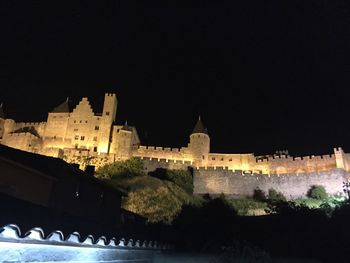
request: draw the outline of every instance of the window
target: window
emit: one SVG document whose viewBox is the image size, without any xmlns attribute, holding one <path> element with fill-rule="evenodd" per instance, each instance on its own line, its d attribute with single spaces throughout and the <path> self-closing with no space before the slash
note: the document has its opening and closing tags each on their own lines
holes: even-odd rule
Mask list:
<svg viewBox="0 0 350 263">
<path fill-rule="evenodd" d="M 117 133 L 119 133 L 119 129 L 117 129 Z"/>
<path fill-rule="evenodd" d="M 94 136 L 93 139 L 93 141 L 97 141 L 97 136 Z"/>
<path fill-rule="evenodd" d="M 82 123 L 82 121 L 81 119 L 79 123 Z"/>
<path fill-rule="evenodd" d="M 99 130 L 99 126 L 95 126 L 95 130 Z"/>
<path fill-rule="evenodd" d="M 205 158 L 204 154 L 202 157 L 203 161 Z"/>
<path fill-rule="evenodd" d="M 230 158 L 229 161 L 232 162 L 232 158 Z"/>
<path fill-rule="evenodd" d="M 97 152 L 97 148 L 96 145 L 93 149 L 94 152 Z"/>
<path fill-rule="evenodd" d="M 81 137 L 82 142 L 85 138 L 85 136 L 81 136 Z"/>
<path fill-rule="evenodd" d="M 221 158 L 221 161 L 224 161 L 224 158 Z"/>
<path fill-rule="evenodd" d="M 75 135 L 74 139 L 77 140 L 79 139 L 79 136 L 77 135 Z"/>
<path fill-rule="evenodd" d="M 215 157 L 212 157 L 212 160 L 215 160 Z"/>
<path fill-rule="evenodd" d="M 85 122 L 86 123 L 88 123 L 87 119 Z"/>
<path fill-rule="evenodd" d="M 76 123 L 76 120 L 74 120 L 74 123 Z"/>
<path fill-rule="evenodd" d="M 79 130 L 78 129 L 74 129 L 75 132 Z"/>
<path fill-rule="evenodd" d="M 106 112 L 106 116 L 109 116 L 109 112 Z"/>
<path fill-rule="evenodd" d="M 75 144 L 75 149 L 78 149 L 78 144 Z"/>
</svg>

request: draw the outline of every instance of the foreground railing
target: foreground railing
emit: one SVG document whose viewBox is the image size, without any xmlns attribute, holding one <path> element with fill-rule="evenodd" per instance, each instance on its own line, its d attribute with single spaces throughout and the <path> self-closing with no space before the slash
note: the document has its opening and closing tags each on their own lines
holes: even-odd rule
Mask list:
<svg viewBox="0 0 350 263">
<path fill-rule="evenodd" d="M 82 240 L 79 233 L 75 232 L 65 237 L 61 231 L 55 231 L 45 236 L 43 230 L 37 227 L 30 230 L 23 235 L 18 226 L 11 224 L 0 228 L 0 262 L 129 262 L 148 263 L 152 262 L 156 252 L 170 248 L 170 246 L 152 241 L 137 241 L 121 239 L 117 240 L 114 238 L 108 240 L 103 236 L 96 239 L 91 235 Z"/>
</svg>

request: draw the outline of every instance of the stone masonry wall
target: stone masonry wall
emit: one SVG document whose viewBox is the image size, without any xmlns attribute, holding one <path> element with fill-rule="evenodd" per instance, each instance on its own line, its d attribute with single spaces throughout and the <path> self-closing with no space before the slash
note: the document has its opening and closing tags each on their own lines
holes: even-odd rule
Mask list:
<svg viewBox="0 0 350 263">
<path fill-rule="evenodd" d="M 193 158 L 192 157 L 188 152 L 187 148 L 180 148 L 182 149 L 176 148 L 164 147 L 144 146 L 139 146 L 133 151 L 132 155 L 135 157 L 151 158 L 160 159 L 165 159 L 183 161 L 189 161 Z"/>
<path fill-rule="evenodd" d="M 261 160 L 257 160 L 256 166 L 263 164 L 267 165 L 269 170 L 270 174 L 275 174 L 298 173 L 306 173 L 323 171 L 332 169 L 336 168 L 336 160 L 334 154 L 330 155 L 315 156 L 295 157 L 285 157 L 281 156 L 281 157 L 276 156 L 275 158 L 270 158 Z"/>
<path fill-rule="evenodd" d="M 179 169 L 183 170 L 187 170 L 189 166 L 192 166 L 192 163 L 188 161 L 178 161 L 162 159 L 148 158 L 139 158 L 142 160 L 144 167 L 145 172 L 150 172 L 156 170 L 157 168 L 161 168 L 174 170 Z"/>
<path fill-rule="evenodd" d="M 333 169 L 328 171 L 299 174 L 268 175 L 262 174 L 252 174 L 244 173 L 240 170 L 232 171 L 224 168 L 210 169 L 203 169 L 201 168 L 194 170 L 194 194 L 218 194 L 223 193 L 237 198 L 242 197 L 249 197 L 253 195 L 255 189 L 261 189 L 266 193 L 272 188 L 281 193 L 288 199 L 294 199 L 300 197 L 305 197 L 309 189 L 314 185 L 320 185 L 324 186 L 328 194 L 333 195 L 343 195 L 343 182 L 347 180 L 349 175 L 344 169 Z"/>
</svg>

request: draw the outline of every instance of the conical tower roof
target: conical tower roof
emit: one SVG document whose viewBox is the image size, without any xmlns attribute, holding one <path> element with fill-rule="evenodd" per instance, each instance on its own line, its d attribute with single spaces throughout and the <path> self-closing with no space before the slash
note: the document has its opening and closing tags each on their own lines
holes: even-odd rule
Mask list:
<svg viewBox="0 0 350 263">
<path fill-rule="evenodd" d="M 5 116 L 3 110 L 3 103 L 1 103 L 0 106 L 0 118 L 6 119 L 5 118 Z"/>
<path fill-rule="evenodd" d="M 65 101 L 61 104 L 53 109 L 51 112 L 52 113 L 68 113 L 70 112 L 69 107 L 69 98 L 67 98 L 66 101 Z"/>
<path fill-rule="evenodd" d="M 192 134 L 199 133 L 207 134 L 208 135 L 207 129 L 206 129 L 201 120 L 200 115 L 198 119 L 198 120 L 193 130 Z"/>
</svg>

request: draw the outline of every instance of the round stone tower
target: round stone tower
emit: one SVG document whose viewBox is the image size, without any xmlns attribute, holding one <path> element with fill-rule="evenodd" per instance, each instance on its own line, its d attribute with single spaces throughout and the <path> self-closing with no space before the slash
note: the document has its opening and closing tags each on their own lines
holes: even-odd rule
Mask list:
<svg viewBox="0 0 350 263">
<path fill-rule="evenodd" d="M 208 161 L 208 157 L 210 150 L 210 138 L 207 131 L 202 122 L 200 116 L 199 118 L 190 137 L 190 142 L 188 146 L 189 152 L 191 153 L 194 163 L 195 166 L 200 167 L 206 166 Z"/>
</svg>

